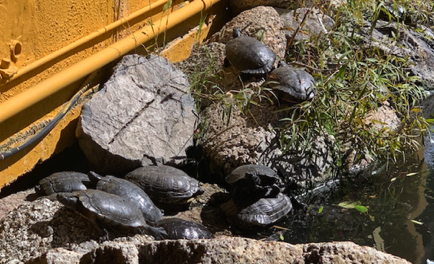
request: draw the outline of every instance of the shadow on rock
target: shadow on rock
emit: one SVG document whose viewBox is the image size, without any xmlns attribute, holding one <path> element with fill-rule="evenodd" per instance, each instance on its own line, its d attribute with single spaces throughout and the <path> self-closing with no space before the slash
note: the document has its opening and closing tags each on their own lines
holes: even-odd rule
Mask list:
<svg viewBox="0 0 434 264">
<path fill-rule="evenodd" d="M 186 242 L 184 243 L 180 243 L 173 241 L 169 240 L 161 243 L 153 243 L 145 244 L 139 247 L 139 259 L 141 263 L 199 263 L 203 262 L 203 258 L 208 254 L 205 244 L 199 244 L 194 241 L 183 240 Z"/>
<path fill-rule="evenodd" d="M 220 232 L 224 232 L 230 229 L 230 225 L 223 211 L 221 210 L 220 205 L 230 199 L 230 193 L 217 192 L 212 195 L 208 201 L 203 207 L 200 213 L 200 216 L 202 220 L 203 225 L 204 225 L 213 233 Z"/>
<path fill-rule="evenodd" d="M 52 239 L 51 244 L 53 248 L 60 247 L 68 248 L 72 244 L 79 244 L 91 240 L 98 240 L 100 236 L 98 232 L 90 222 L 89 220 L 75 213 L 69 209 L 62 207 L 58 210 L 57 210 L 50 221 L 39 222 L 34 224 L 29 229 L 42 237 L 52 235 Z"/>
</svg>

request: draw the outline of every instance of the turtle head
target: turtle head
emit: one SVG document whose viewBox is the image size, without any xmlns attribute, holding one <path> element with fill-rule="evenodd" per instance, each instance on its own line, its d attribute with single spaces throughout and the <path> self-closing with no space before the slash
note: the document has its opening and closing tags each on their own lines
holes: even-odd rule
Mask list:
<svg viewBox="0 0 434 264">
<path fill-rule="evenodd" d="M 42 196 L 46 195 L 44 190 L 43 189 L 41 185 L 37 185 L 36 187 L 35 185 L 35 189 L 34 187 L 36 194 L 37 192 L 38 196 Z"/>
<path fill-rule="evenodd" d="M 282 60 L 281 59 L 278 63 L 278 67 L 284 67 L 288 65 Z"/>
<path fill-rule="evenodd" d="M 239 28 L 235 27 L 233 29 L 233 38 L 237 38 L 237 37 L 241 36 L 241 33 Z"/>
<path fill-rule="evenodd" d="M 310 100 L 314 98 L 315 94 L 315 89 L 312 87 L 311 87 L 307 89 L 306 94 L 306 100 Z"/>
<path fill-rule="evenodd" d="M 255 173 L 251 173 L 247 172 L 245 175 L 245 178 L 250 180 L 252 181 L 254 185 L 261 185 L 261 178 Z"/>
<path fill-rule="evenodd" d="M 194 195 L 194 196 L 203 195 L 201 194 L 205 193 L 205 191 L 200 185 Z"/>
<path fill-rule="evenodd" d="M 102 179 L 103 177 L 97 173 L 93 171 L 90 171 L 88 174 L 89 180 L 90 178 L 91 183 L 96 185 L 98 181 Z"/>
<path fill-rule="evenodd" d="M 75 210 L 77 207 L 78 200 L 79 200 L 77 196 L 71 193 L 59 193 L 57 196 L 57 200 L 64 205 L 69 208 Z"/>
</svg>

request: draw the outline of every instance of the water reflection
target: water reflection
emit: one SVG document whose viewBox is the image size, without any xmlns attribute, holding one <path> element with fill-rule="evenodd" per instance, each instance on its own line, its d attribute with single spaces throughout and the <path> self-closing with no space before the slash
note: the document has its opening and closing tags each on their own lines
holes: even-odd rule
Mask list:
<svg viewBox="0 0 434 264">
<path fill-rule="evenodd" d="M 424 255 L 422 258 L 422 263 L 427 263 L 427 260 L 434 260 L 434 196 L 434 192 L 433 194 L 434 186 L 434 142 L 429 138 L 425 138 L 425 149 L 424 153 L 426 165 L 428 170 L 428 175 L 426 179 L 424 191 L 424 195 L 423 196 L 425 200 L 426 206 L 425 210 L 421 213 L 419 217 L 424 224 L 417 227 L 418 233 L 422 234 L 424 249 Z"/>
<path fill-rule="evenodd" d="M 426 149 L 432 156 L 425 154 L 426 159 L 433 163 L 429 167 L 433 168 L 431 173 L 427 173 L 427 165 L 423 160 L 424 150 L 406 157 L 406 161 L 394 166 L 386 165 L 382 171 L 372 176 L 360 175 L 348 181 L 342 182 L 334 195 L 321 200 L 310 201 L 308 210 L 302 217 L 295 215 L 289 217 L 288 222 L 279 224 L 285 226 L 290 229 L 283 234 L 285 241 L 292 243 L 325 242 L 332 241 L 352 241 L 361 245 L 371 246 L 383 251 L 402 257 L 413 263 L 426 263 L 426 258 L 434 259 L 434 245 L 432 244 L 434 232 L 434 220 L 430 220 L 434 214 L 433 196 L 426 196 L 426 190 L 434 190 L 434 181 L 430 181 L 430 175 L 434 173 L 434 146 Z M 337 205 L 344 201 L 358 202 L 362 207 L 366 207 L 368 211 L 363 213 L 354 208 L 343 208 Z M 430 191 L 430 195 L 434 196 L 434 194 Z"/>
</svg>

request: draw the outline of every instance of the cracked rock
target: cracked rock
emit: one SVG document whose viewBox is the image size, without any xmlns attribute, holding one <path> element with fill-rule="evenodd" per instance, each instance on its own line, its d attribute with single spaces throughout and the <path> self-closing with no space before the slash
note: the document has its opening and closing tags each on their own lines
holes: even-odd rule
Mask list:
<svg viewBox="0 0 434 264">
<path fill-rule="evenodd" d="M 193 143 L 192 135 L 194 130 L 196 119 L 194 101 L 188 90 L 189 84 L 185 74 L 178 70 L 164 58 L 153 55 L 147 58 L 137 55 L 127 55 L 121 61 L 116 68 L 113 75 L 104 85 L 103 89 L 84 105 L 77 133 L 80 146 L 93 168 L 101 173 L 119 175 L 124 174 L 140 166 L 166 164 L 175 165 L 182 162 L 186 151 Z"/>
</svg>

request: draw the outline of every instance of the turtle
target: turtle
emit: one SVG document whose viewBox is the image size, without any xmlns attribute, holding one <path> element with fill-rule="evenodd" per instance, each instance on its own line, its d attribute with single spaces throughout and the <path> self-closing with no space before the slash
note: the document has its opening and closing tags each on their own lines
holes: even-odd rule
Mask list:
<svg viewBox="0 0 434 264">
<path fill-rule="evenodd" d="M 400 20 L 398 21 L 403 21 L 408 24 L 410 24 L 411 20 L 410 16 L 407 11 L 404 7 L 395 3 L 389 3 L 382 6 L 379 11 L 378 18 L 387 21 L 395 21 Z"/>
<path fill-rule="evenodd" d="M 161 228 L 149 226 L 146 222 L 140 209 L 133 203 L 123 197 L 98 190 L 88 189 L 87 190 L 77 191 L 70 193 L 62 193 L 57 196 L 58 201 L 64 205 L 90 220 L 93 225 L 100 231 L 104 238 L 108 238 L 108 234 L 106 227 L 110 228 L 117 227 L 122 227 L 126 229 L 131 229 L 135 231 L 146 232 L 151 234 L 157 239 L 162 239 L 167 233 Z"/>
<path fill-rule="evenodd" d="M 270 168 L 268 166 L 256 164 L 245 164 L 247 165 L 242 165 L 233 170 L 225 179 L 226 182 L 232 185 L 233 189 L 233 195 L 249 196 L 253 198 L 260 197 L 275 197 L 280 191 L 280 187 L 281 181 L 278 175 Z"/>
<path fill-rule="evenodd" d="M 280 101 L 280 99 L 290 102 L 300 102 L 313 99 L 315 95 L 315 81 L 312 75 L 305 71 L 288 65 L 284 61 L 280 61 L 278 68 L 274 69 L 267 78 L 266 83 L 272 88 L 276 95 L 278 100 Z"/>
<path fill-rule="evenodd" d="M 74 191 L 85 190 L 92 185 L 90 180 L 88 176 L 84 173 L 72 171 L 65 171 L 61 172 L 57 172 L 52 174 L 45 178 L 40 180 L 39 185 L 35 186 L 35 191 L 39 196 L 50 195 L 55 193 L 66 192 L 70 192 Z"/>
<path fill-rule="evenodd" d="M 212 233 L 204 226 L 200 224 L 182 219 L 174 217 L 172 218 L 167 218 L 159 221 L 157 225 L 162 228 L 167 232 L 167 236 L 164 237 L 167 239 L 206 239 L 214 237 Z"/>
<path fill-rule="evenodd" d="M 191 198 L 204 193 L 204 190 L 199 185 L 199 181 L 191 177 L 181 170 L 167 165 L 162 165 L 160 166 L 150 166 L 140 167 L 132 171 L 125 176 L 125 179 L 130 181 L 136 184 L 148 194 L 154 202 L 162 204 L 185 204 L 189 202 Z"/>
<path fill-rule="evenodd" d="M 246 203 L 246 200 L 237 200 L 233 198 L 221 205 L 221 209 L 224 211 L 229 222 L 236 225 L 244 228 L 265 227 L 273 224 L 284 217 L 286 215 L 292 210 L 292 205 L 291 200 L 287 195 L 280 193 L 275 197 L 261 198 L 252 203 Z"/>
<path fill-rule="evenodd" d="M 90 180 L 96 183 L 96 189 L 113 194 L 120 196 L 136 204 L 142 212 L 144 217 L 147 222 L 156 223 L 162 219 L 162 213 L 160 209 L 155 205 L 147 194 L 138 186 L 132 182 L 127 180 L 108 175 L 108 176 L 103 177 L 95 172 L 90 170 L 89 175 Z"/>
<path fill-rule="evenodd" d="M 240 71 L 243 76 L 267 76 L 269 72 L 273 70 L 276 57 L 275 53 L 271 49 L 255 38 L 247 36 L 242 36 L 240 30 L 234 26 L 233 33 L 233 39 L 227 42 L 225 49 L 226 56 L 224 60 L 224 65 L 226 66 L 233 65 L 236 69 Z"/>
</svg>

